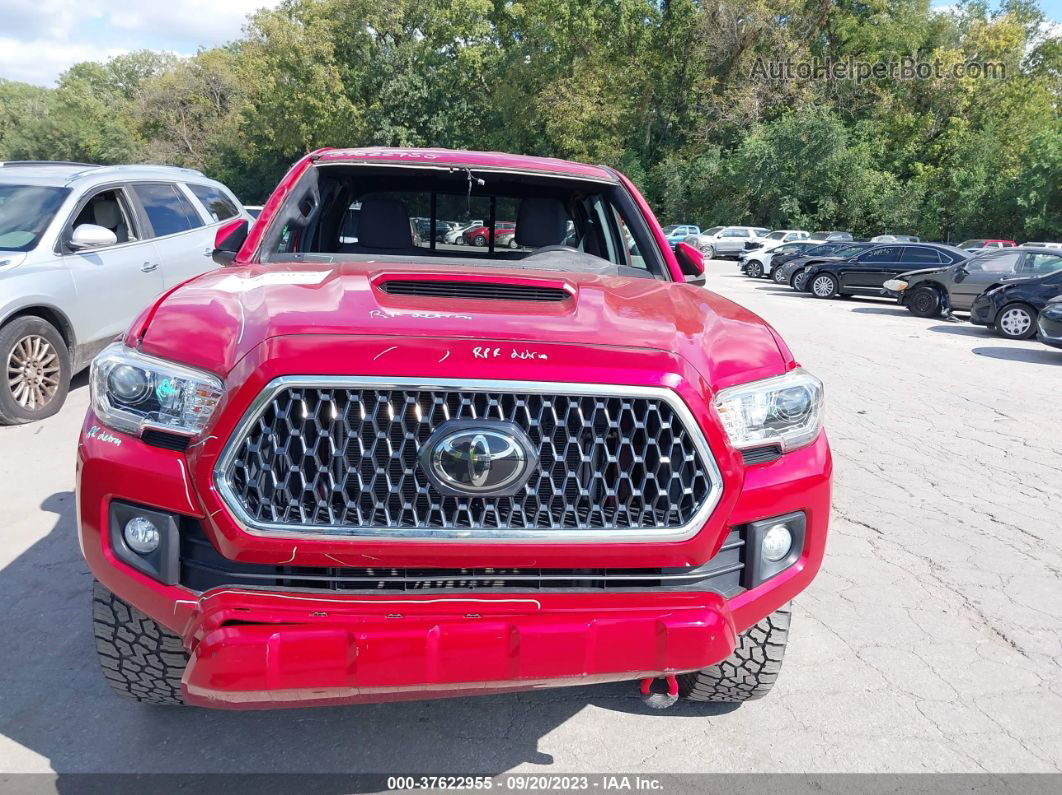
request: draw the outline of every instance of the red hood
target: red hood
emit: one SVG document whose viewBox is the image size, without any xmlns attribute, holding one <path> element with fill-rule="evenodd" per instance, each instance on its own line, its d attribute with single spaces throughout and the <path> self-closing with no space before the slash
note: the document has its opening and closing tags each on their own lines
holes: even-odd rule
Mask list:
<svg viewBox="0 0 1062 795">
<path fill-rule="evenodd" d="M 134 346 L 138 338 L 143 352 L 225 375 L 251 350 L 268 338 L 299 334 L 435 337 L 657 349 L 677 353 L 694 366 L 714 389 L 784 373 L 793 365 L 791 355 L 766 323 L 751 312 L 703 288 L 648 279 L 497 268 L 462 268 L 374 263 L 311 264 L 225 268 L 193 279 L 166 295 L 133 324 L 126 341 Z M 388 276 L 407 277 L 422 273 L 427 278 L 467 277 L 468 281 L 512 282 L 561 287 L 573 293 L 572 299 L 556 302 L 415 297 L 385 293 L 376 286 Z"/>
</svg>

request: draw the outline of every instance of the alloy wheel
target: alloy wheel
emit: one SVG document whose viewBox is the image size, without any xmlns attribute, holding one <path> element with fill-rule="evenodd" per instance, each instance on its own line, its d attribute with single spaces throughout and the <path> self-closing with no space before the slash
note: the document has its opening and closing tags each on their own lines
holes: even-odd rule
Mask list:
<svg viewBox="0 0 1062 795">
<path fill-rule="evenodd" d="M 833 279 L 829 276 L 823 275 L 815 278 L 812 284 L 812 291 L 817 297 L 824 298 L 831 296 L 834 291 Z"/>
<path fill-rule="evenodd" d="M 38 335 L 29 335 L 16 342 L 8 357 L 7 366 L 8 385 L 13 398 L 18 405 L 27 410 L 38 410 L 49 404 L 58 392 L 60 381 L 60 362 L 58 354 L 48 340 Z"/>
<path fill-rule="evenodd" d="M 786 278 L 781 268 L 776 268 L 772 274 L 772 278 L 775 283 L 781 285 L 785 284 Z"/>
</svg>

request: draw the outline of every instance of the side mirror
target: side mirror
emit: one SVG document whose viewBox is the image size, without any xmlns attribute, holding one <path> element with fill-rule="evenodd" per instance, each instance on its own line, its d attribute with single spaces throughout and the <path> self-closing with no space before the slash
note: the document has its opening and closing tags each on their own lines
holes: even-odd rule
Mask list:
<svg viewBox="0 0 1062 795">
<path fill-rule="evenodd" d="M 688 243 L 682 242 L 676 246 L 675 253 L 681 272 L 685 275 L 687 283 L 703 286 L 706 282 L 703 254 Z"/>
<path fill-rule="evenodd" d="M 105 227 L 93 224 L 81 224 L 74 229 L 68 244 L 70 248 L 76 251 L 112 246 L 117 243 L 117 238 L 114 232 Z"/>
<path fill-rule="evenodd" d="M 249 225 L 246 219 L 237 218 L 219 227 L 216 233 L 212 257 L 215 263 L 223 267 L 231 265 L 243 244 L 247 240 Z"/>
</svg>

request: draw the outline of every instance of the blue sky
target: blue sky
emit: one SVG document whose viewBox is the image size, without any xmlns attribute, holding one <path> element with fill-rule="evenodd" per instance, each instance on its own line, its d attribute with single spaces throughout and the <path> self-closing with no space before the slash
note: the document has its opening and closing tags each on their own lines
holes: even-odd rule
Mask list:
<svg viewBox="0 0 1062 795">
<path fill-rule="evenodd" d="M 50 86 L 64 69 L 81 60 L 100 60 L 135 49 L 159 49 L 186 55 L 194 54 L 198 48 L 218 45 L 238 37 L 248 14 L 263 6 L 275 6 L 280 0 L 109 0 L 105 3 L 94 3 L 89 0 L 0 0 L 0 77 Z M 1062 0 L 1039 0 L 1047 17 L 1062 26 Z M 943 8 L 955 0 L 932 0 L 933 8 Z"/>
<path fill-rule="evenodd" d="M 1039 0 L 1039 6 L 1047 18 L 1057 23 L 1062 23 L 1062 0 Z M 931 7 L 936 8 L 943 8 L 954 4 L 954 0 L 931 0 Z"/>
</svg>

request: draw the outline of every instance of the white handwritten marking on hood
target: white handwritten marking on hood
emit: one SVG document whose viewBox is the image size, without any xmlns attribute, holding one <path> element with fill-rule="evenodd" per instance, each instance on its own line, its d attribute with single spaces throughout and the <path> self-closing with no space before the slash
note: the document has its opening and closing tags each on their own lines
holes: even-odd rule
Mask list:
<svg viewBox="0 0 1062 795">
<path fill-rule="evenodd" d="M 208 288 L 233 293 L 246 292 L 263 287 L 281 285 L 312 285 L 319 284 L 329 275 L 329 271 L 316 272 L 312 271 L 284 271 L 260 274 L 252 277 L 243 277 L 230 274 Z"/>
</svg>

